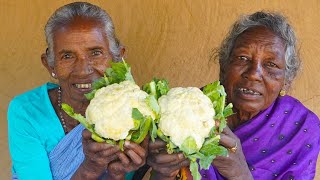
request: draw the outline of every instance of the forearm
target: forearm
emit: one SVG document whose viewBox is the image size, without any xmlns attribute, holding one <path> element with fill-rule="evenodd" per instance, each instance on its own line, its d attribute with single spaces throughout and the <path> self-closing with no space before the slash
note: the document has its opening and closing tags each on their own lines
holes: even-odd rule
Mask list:
<svg viewBox="0 0 320 180">
<path fill-rule="evenodd" d="M 254 180 L 254 179 L 248 167 L 247 169 L 243 171 L 240 175 L 233 177 L 227 178 L 230 180 Z"/>
</svg>

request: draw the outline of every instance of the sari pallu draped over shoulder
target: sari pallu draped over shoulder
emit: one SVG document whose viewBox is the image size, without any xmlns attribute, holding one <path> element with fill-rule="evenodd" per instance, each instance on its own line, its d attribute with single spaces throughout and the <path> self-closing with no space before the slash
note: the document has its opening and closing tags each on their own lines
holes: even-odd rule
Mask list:
<svg viewBox="0 0 320 180">
<path fill-rule="evenodd" d="M 79 124 L 62 139 L 55 148 L 51 151 L 49 155 L 50 165 L 51 170 L 53 179 L 60 180 L 69 180 L 79 167 L 84 160 L 85 157 L 83 152 L 82 139 L 82 131 L 85 129 L 83 125 Z M 132 179 L 134 174 L 134 170 L 133 172 L 126 173 L 125 178 L 127 180 Z M 97 179 L 100 180 L 107 178 L 107 172 L 105 172 Z"/>
<path fill-rule="evenodd" d="M 69 180 L 78 168 L 83 161 L 84 157 L 82 145 L 82 132 L 85 128 L 80 124 L 79 124 L 63 138 L 61 140 L 49 154 L 49 158 L 51 171 L 52 175 L 52 179 L 63 180 Z M 18 180 L 19 176 L 15 174 L 12 175 L 12 180 Z"/>
<path fill-rule="evenodd" d="M 54 179 L 60 179 L 58 180 L 67 179 L 71 179 L 72 176 L 79 167 L 82 162 L 83 162 L 84 158 L 82 143 L 82 132 L 85 128 L 80 124 L 77 126 L 64 137 L 50 153 L 49 156 L 51 170 L 53 178 Z"/>
<path fill-rule="evenodd" d="M 312 112 L 305 107 L 301 102 L 290 96 L 278 97 L 270 107 L 260 113 L 249 121 L 235 129 L 234 132 L 240 140 L 245 157 L 249 168 L 255 180 L 284 179 L 288 179 L 310 180 L 314 178 L 315 174 L 316 165 L 320 147 L 320 125 L 319 118 Z M 215 167 L 201 171 L 203 179 L 208 179 L 212 180 L 219 179 L 224 179 L 218 172 Z"/>
</svg>

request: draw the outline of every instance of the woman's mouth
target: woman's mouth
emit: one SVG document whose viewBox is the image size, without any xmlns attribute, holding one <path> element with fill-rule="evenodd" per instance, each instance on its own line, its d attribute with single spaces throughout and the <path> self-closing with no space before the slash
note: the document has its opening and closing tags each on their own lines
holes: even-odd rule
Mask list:
<svg viewBox="0 0 320 180">
<path fill-rule="evenodd" d="M 81 89 L 91 89 L 92 86 L 91 83 L 86 83 L 84 84 L 74 84 L 76 88 Z"/>
<path fill-rule="evenodd" d="M 239 91 L 244 94 L 249 95 L 262 95 L 262 94 L 254 90 L 246 88 L 238 88 Z"/>
</svg>

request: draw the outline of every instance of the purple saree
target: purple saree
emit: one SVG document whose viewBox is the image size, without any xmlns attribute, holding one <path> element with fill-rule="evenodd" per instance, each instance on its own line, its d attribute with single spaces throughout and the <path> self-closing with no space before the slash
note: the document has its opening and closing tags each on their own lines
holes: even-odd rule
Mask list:
<svg viewBox="0 0 320 180">
<path fill-rule="evenodd" d="M 262 180 L 277 179 L 304 179 L 308 180 L 314 178 L 316 165 L 320 147 L 320 122 L 318 117 L 312 112 L 305 107 L 297 100 L 290 96 L 278 97 L 275 102 L 268 108 L 260 113 L 248 122 L 235 129 L 234 132 L 240 139 L 245 157 L 254 179 Z M 214 167 L 210 167 L 210 169 L 201 171 L 203 179 L 224 179 L 217 171 Z"/>
</svg>

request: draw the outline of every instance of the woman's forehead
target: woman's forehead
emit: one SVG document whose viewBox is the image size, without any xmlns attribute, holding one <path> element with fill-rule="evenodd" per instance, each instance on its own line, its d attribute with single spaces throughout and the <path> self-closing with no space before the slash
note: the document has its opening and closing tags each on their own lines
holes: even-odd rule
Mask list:
<svg viewBox="0 0 320 180">
<path fill-rule="evenodd" d="M 107 39 L 106 34 L 103 27 L 102 27 L 101 23 L 97 22 L 98 21 L 94 22 L 86 20 L 82 20 L 80 21 L 76 21 L 74 22 L 59 28 L 58 30 L 54 31 L 53 40 L 53 41 L 56 46 L 58 42 L 59 44 L 70 43 L 75 43 L 80 46 L 82 45 L 77 43 L 86 42 L 107 43 Z"/>
<path fill-rule="evenodd" d="M 55 28 L 53 32 L 54 34 L 62 32 L 64 33 L 68 31 L 77 31 L 86 30 L 94 28 L 97 29 L 101 29 L 102 32 L 104 28 L 104 24 L 100 21 L 92 18 L 89 18 L 77 16 L 78 17 L 75 17 L 71 20 L 63 24 L 59 25 Z"/>
<path fill-rule="evenodd" d="M 241 34 L 240 34 L 236 40 L 234 48 L 236 49 L 239 48 L 249 48 L 253 45 L 258 46 L 264 46 L 265 48 L 272 49 L 280 51 L 284 51 L 285 49 L 284 40 L 275 33 L 269 29 L 265 27 L 259 27 L 261 26 L 257 27 L 251 28 L 245 31 Z"/>
</svg>

